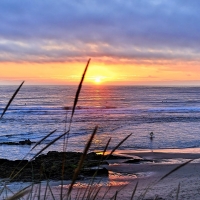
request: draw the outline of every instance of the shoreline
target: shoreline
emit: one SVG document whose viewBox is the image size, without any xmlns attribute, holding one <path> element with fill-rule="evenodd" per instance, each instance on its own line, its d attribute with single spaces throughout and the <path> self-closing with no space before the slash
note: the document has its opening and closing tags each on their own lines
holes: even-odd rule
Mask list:
<svg viewBox="0 0 200 200">
<path fill-rule="evenodd" d="M 200 148 L 182 148 L 184 149 L 177 148 L 171 149 L 156 149 L 152 150 L 150 149 L 124 150 L 117 150 L 112 154 L 115 155 L 131 157 L 137 157 L 147 159 L 172 159 L 176 158 L 191 159 L 196 159 L 200 158 Z M 106 154 L 109 154 L 110 152 L 111 151 L 107 151 Z"/>
<path fill-rule="evenodd" d="M 137 164 L 130 164 L 128 165 L 123 163 L 116 165 L 108 166 L 108 170 L 117 171 L 115 172 L 121 173 L 136 174 L 137 178 L 134 180 L 129 182 L 124 192 L 125 196 L 124 199 L 128 199 L 129 190 L 133 189 L 137 182 L 139 183 L 138 190 L 137 188 L 138 198 L 149 186 L 146 196 L 147 199 L 154 199 L 156 196 L 161 199 L 175 199 L 177 194 L 178 185 L 180 184 L 179 197 L 181 199 L 200 199 L 200 195 L 199 191 L 200 185 L 200 148 L 187 148 L 183 149 L 157 149 L 152 151 L 150 150 L 117 150 L 115 153 L 118 155 L 133 156 L 137 156 L 141 158 L 155 160 L 151 163 Z M 186 165 L 175 171 L 165 178 L 159 182 L 160 179 L 174 169 L 190 159 L 194 159 L 192 162 Z"/>
<path fill-rule="evenodd" d="M 129 158 L 121 159 L 108 160 L 109 165 L 105 167 L 109 170 L 109 176 L 102 178 L 97 177 L 95 182 L 94 187 L 101 188 L 98 195 L 100 198 L 104 195 L 106 190 L 111 186 L 110 190 L 106 195 L 106 199 L 111 198 L 118 190 L 118 198 L 120 197 L 124 199 L 130 199 L 133 189 L 138 181 L 138 187 L 135 194 L 138 199 L 148 188 L 148 189 L 144 199 L 154 199 L 156 196 L 161 199 L 176 199 L 178 185 L 180 184 L 179 199 L 200 199 L 200 195 L 199 191 L 200 185 L 200 160 L 198 160 L 200 157 L 200 148 L 191 148 L 189 149 L 160 149 L 152 151 L 150 150 L 117 150 L 113 155 L 136 156 L 142 158 L 150 158 L 154 160 L 154 162 L 147 162 L 138 164 L 132 163 L 122 163 Z M 71 195 L 76 196 L 77 192 L 84 191 L 91 179 L 92 178 L 87 178 L 84 180 L 77 180 Z M 174 172 L 158 183 L 157 181 L 162 177 L 189 159 L 195 159 L 195 160 Z M 52 191 L 59 196 L 59 194 L 61 181 L 50 181 Z M 64 181 L 64 192 L 69 187 L 70 181 Z M 17 183 L 9 184 L 12 189 L 14 184 L 16 189 Z M 42 184 L 43 190 L 45 189 L 45 180 Z M 22 183 L 22 185 L 27 185 L 27 183 Z"/>
</svg>

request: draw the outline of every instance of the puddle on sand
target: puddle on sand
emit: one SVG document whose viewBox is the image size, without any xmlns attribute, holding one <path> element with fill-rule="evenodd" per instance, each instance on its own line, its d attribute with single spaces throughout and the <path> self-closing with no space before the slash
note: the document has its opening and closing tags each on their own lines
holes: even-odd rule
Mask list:
<svg viewBox="0 0 200 200">
<path fill-rule="evenodd" d="M 154 162 L 152 163 L 157 164 L 181 164 L 186 162 L 190 160 L 190 159 L 177 158 L 175 159 L 164 159 L 154 160 Z M 200 163 L 200 159 L 194 159 L 195 160 L 191 162 L 193 163 Z"/>
<path fill-rule="evenodd" d="M 133 174 L 123 173 L 118 173 L 110 171 L 109 172 L 109 177 L 102 177 L 88 178 L 88 177 L 83 180 L 77 181 L 74 185 L 73 187 L 76 188 L 84 188 L 88 187 L 88 185 L 92 183 L 92 186 L 98 187 L 107 186 L 123 186 L 129 184 L 130 182 L 131 181 L 137 178 L 137 175 Z M 64 188 L 69 188 L 69 185 L 71 184 L 68 184 L 64 185 Z M 60 184 L 59 186 L 61 186 Z"/>
<path fill-rule="evenodd" d="M 91 185 L 95 187 L 101 187 L 106 186 L 106 187 L 110 186 L 117 187 L 124 186 L 128 184 L 132 181 L 137 180 L 135 179 L 145 177 L 154 175 L 153 174 L 153 172 L 141 173 L 134 174 L 128 173 L 121 173 L 117 172 L 109 171 L 109 176 L 107 177 L 96 177 L 94 178 L 90 177 L 86 177 L 82 180 L 77 180 L 73 187 L 78 189 L 81 188 L 86 188 L 90 185 L 91 187 Z M 31 185 L 31 183 L 23 183 L 23 181 L 20 185 L 19 182 L 14 182 L 7 184 L 8 187 L 14 189 L 12 190 L 17 191 L 29 185 Z M 61 181 L 50 181 L 50 183 L 49 184 L 54 187 L 61 187 Z M 64 188 L 69 188 L 71 181 L 68 180 L 63 182 L 64 186 Z M 41 184 L 42 186 L 46 186 L 46 181 L 42 181 Z M 4 187 L 2 186 L 4 185 L 0 185 L 0 188 Z"/>
</svg>

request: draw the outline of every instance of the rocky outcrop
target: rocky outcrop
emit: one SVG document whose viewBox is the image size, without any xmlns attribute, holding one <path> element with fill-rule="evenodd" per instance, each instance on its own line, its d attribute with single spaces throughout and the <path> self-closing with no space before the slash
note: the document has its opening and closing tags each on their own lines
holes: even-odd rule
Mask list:
<svg viewBox="0 0 200 200">
<path fill-rule="evenodd" d="M 33 142 L 28 139 L 25 140 L 17 142 L 4 142 L 0 143 L 0 145 L 30 145 L 36 142 Z"/>
<path fill-rule="evenodd" d="M 139 164 L 147 162 L 154 162 L 154 160 L 142 159 L 131 159 L 123 162 L 125 163 L 129 163 L 132 164 L 130 163 L 135 164 Z"/>
<path fill-rule="evenodd" d="M 39 181 L 48 179 L 55 180 L 62 180 L 60 179 L 68 180 L 72 179 L 74 171 L 78 165 L 82 153 L 74 152 L 59 152 L 53 151 L 48 153 L 45 155 L 41 155 L 37 157 L 32 161 L 24 160 L 17 160 L 13 161 L 5 159 L 0 159 L 0 178 L 10 178 L 11 181 Z M 108 176 L 108 170 L 103 167 L 97 167 L 101 164 L 108 164 L 106 161 L 102 162 L 103 159 L 101 155 L 97 155 L 96 153 L 89 153 L 84 160 L 83 167 L 80 172 L 80 176 L 77 178 L 82 178 L 85 176 L 93 176 L 96 171 L 96 176 Z"/>
</svg>

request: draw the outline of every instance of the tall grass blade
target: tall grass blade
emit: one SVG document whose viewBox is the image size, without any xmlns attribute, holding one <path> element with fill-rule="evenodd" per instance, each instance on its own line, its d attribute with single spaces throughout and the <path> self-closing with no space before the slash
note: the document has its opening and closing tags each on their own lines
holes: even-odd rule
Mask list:
<svg viewBox="0 0 200 200">
<path fill-rule="evenodd" d="M 37 186 L 33 189 L 35 190 L 32 198 L 34 200 L 37 198 L 38 189 L 38 185 L 35 185 Z"/>
<path fill-rule="evenodd" d="M 152 186 L 152 184 L 149 184 L 148 186 L 144 191 L 139 197 L 138 200 L 142 199 L 143 200 L 145 196 L 149 190 Z"/>
<path fill-rule="evenodd" d="M 0 196 L 3 192 L 5 187 L 3 186 L 1 190 L 0 191 Z"/>
<path fill-rule="evenodd" d="M 78 190 L 76 194 L 75 200 L 76 200 L 80 199 L 81 193 L 82 195 L 82 190 Z"/>
<path fill-rule="evenodd" d="M 26 199 L 29 200 L 33 199 L 32 198 L 33 191 L 34 187 L 34 182 L 33 184 L 32 182 L 30 191 Z"/>
<path fill-rule="evenodd" d="M 86 145 L 83 153 L 79 161 L 77 168 L 76 168 L 72 179 L 72 183 L 70 185 L 68 192 L 68 197 L 71 192 L 74 184 L 76 180 L 81 169 L 86 156 L 89 149 L 91 145 L 93 139 L 97 131 L 98 127 L 99 126 L 96 126 Z"/>
<path fill-rule="evenodd" d="M 19 171 L 17 171 L 16 174 L 15 171 L 16 171 L 17 167 L 15 167 L 15 169 L 12 171 L 12 173 L 11 173 L 9 178 L 11 182 L 28 165 L 28 163 L 23 166 Z M 19 166 L 19 164 L 17 166 Z M 21 162 L 20 162 L 21 163 Z M 15 173 L 15 174 L 14 174 Z"/>
<path fill-rule="evenodd" d="M 103 200 L 111 188 L 111 186 L 109 186 L 107 190 L 102 197 L 102 200 Z"/>
<path fill-rule="evenodd" d="M 95 200 L 102 187 L 99 187 L 95 193 L 93 197 L 93 198 L 90 199 Z"/>
<path fill-rule="evenodd" d="M 91 186 L 87 188 L 90 188 L 86 190 L 88 190 L 88 194 L 86 199 L 90 199 L 89 200 L 93 197 L 91 196 L 96 193 L 96 190 L 98 190 L 98 186 L 99 184 L 100 186 L 100 182 L 103 180 L 100 179 L 97 183 L 96 188 L 94 184 L 93 186 L 95 176 L 94 174 L 93 179 L 90 184 L 89 182 L 88 185 Z M 100 189 L 101 187 L 102 186 L 99 187 Z M 84 200 L 84 197 L 83 198 Z"/>
<path fill-rule="evenodd" d="M 9 189 L 6 184 L 6 182 L 3 182 L 5 183 L 1 185 L 3 185 L 1 191 L 0 192 L 0 196 L 2 194 L 5 189 L 5 191 L 6 195 L 7 193 L 8 188 Z M 14 194 L 11 190 L 10 192 L 13 194 Z"/>
<path fill-rule="evenodd" d="M 122 185 L 118 190 L 117 189 L 118 193 L 122 190 L 128 185 L 126 184 L 124 185 Z"/>
<path fill-rule="evenodd" d="M 23 81 L 14 93 L 6 106 L 3 111 L 0 118 L 1 119 L 4 115 L 11 103 L 19 91 L 22 86 L 24 82 L 25 81 Z"/>
<path fill-rule="evenodd" d="M 195 159 L 192 159 L 178 166 L 165 175 L 160 179 L 159 180 L 157 183 L 159 182 L 170 175 L 171 174 L 181 168 L 194 160 Z"/>
<path fill-rule="evenodd" d="M 40 144 L 42 143 L 40 142 L 42 142 L 47 138 L 57 131 L 57 129 L 55 129 L 55 130 L 51 132 L 39 141 L 34 145 L 30 151 L 31 151 L 37 146 Z"/>
<path fill-rule="evenodd" d="M 179 183 L 176 195 L 176 200 L 178 200 L 180 189 L 180 183 Z"/>
<path fill-rule="evenodd" d="M 127 136 L 120 142 L 119 142 L 118 146 L 117 144 L 115 148 L 114 146 L 114 148 L 111 152 L 106 158 L 107 159 L 115 152 L 118 147 L 119 149 L 119 145 L 120 147 L 122 143 L 123 144 L 132 134 L 132 133 Z"/>
<path fill-rule="evenodd" d="M 51 132 L 46 136 L 43 138 L 38 142 L 33 146 L 35 147 L 31 147 L 33 148 L 26 154 L 22 160 L 23 160 L 27 157 L 30 152 L 38 145 L 48 137 L 54 133 L 54 131 L 55 133 L 57 129 L 55 129 L 55 130 Z M 11 178 L 17 168 L 21 163 L 22 161 L 15 167 L 15 168 L 11 174 L 10 177 Z M 17 175 L 26 167 L 28 163 L 16 174 Z"/>
<path fill-rule="evenodd" d="M 154 199 L 154 200 L 158 200 L 159 198 L 159 196 L 157 194 Z"/>
<path fill-rule="evenodd" d="M 94 178 L 95 178 L 98 172 L 99 168 L 100 165 L 103 160 L 105 153 L 109 144 L 111 140 L 111 139 L 110 137 L 105 147 L 103 152 L 102 157 L 99 162 L 98 164 L 98 168 L 95 172 L 90 182 L 88 183 L 87 188 L 86 188 L 83 196 L 82 199 L 85 199 L 86 194 L 88 193 L 88 196 L 90 196 L 91 193 L 90 188 L 94 182 Z M 90 198 L 88 197 L 87 197 L 88 200 Z M 101 179 L 99 182 L 100 184 Z"/>
<path fill-rule="evenodd" d="M 56 200 L 54 196 L 53 192 L 50 185 L 49 186 L 49 182 L 48 184 L 51 195 L 53 199 L 54 200 Z"/>
<path fill-rule="evenodd" d="M 27 187 L 21 190 L 15 194 L 11 197 L 10 197 L 5 200 L 18 200 L 19 198 L 23 198 L 22 197 L 30 192 L 30 189 L 26 189 L 30 187 L 30 186 Z"/>
<path fill-rule="evenodd" d="M 78 100 L 79 96 L 82 86 L 84 79 L 86 73 L 91 59 L 89 59 L 87 63 L 84 71 L 80 82 L 77 90 L 73 106 L 72 111 L 71 120 L 69 121 L 73 121 L 72 120 L 74 113 Z"/>
<path fill-rule="evenodd" d="M 131 200 L 133 200 L 133 198 L 135 194 L 138 184 L 138 182 L 137 182 L 134 188 L 131 198 Z"/>
<path fill-rule="evenodd" d="M 55 142 L 61 138 L 69 132 L 69 129 L 68 131 L 59 136 L 52 141 L 39 151 L 30 161 L 31 161 L 35 158 L 40 154 L 51 145 L 55 143 Z"/>
<path fill-rule="evenodd" d="M 83 200 L 85 199 L 85 197 L 90 189 L 91 185 L 92 184 L 87 184 L 87 188 L 86 188 L 82 197 Z"/>
<path fill-rule="evenodd" d="M 118 193 L 118 191 L 116 191 L 114 198 L 114 200 L 116 200 Z"/>
<path fill-rule="evenodd" d="M 84 197 L 88 194 L 86 193 L 89 193 L 91 187 L 91 183 L 88 183 L 86 189 L 85 188 L 84 193 L 82 197 L 83 200 L 87 198 Z"/>
<path fill-rule="evenodd" d="M 68 129 L 68 131 L 59 136 L 52 141 L 39 151 L 38 153 L 34 155 L 32 159 L 30 161 L 34 160 L 38 155 L 39 155 L 46 149 L 51 145 L 61 138 L 70 131 Z M 27 165 L 28 163 L 23 167 L 12 177 L 13 173 L 14 175 L 15 170 L 13 171 L 10 177 L 10 179 L 14 179 Z"/>
<path fill-rule="evenodd" d="M 109 144 L 111 140 L 111 139 L 110 137 L 105 147 L 103 152 L 102 157 L 103 158 L 107 150 Z M 102 159 L 101 160 L 102 162 Z"/>
<path fill-rule="evenodd" d="M 48 186 L 47 184 L 45 188 L 44 199 L 47 199 L 48 197 L 47 192 Z"/>
<path fill-rule="evenodd" d="M 84 71 L 80 82 L 77 90 L 76 93 L 73 106 L 72 111 L 71 118 L 69 123 L 69 127 L 67 135 L 67 136 L 66 140 L 64 137 L 64 145 L 63 147 L 66 152 L 68 140 L 70 128 L 71 126 L 72 120 L 75 110 L 79 97 L 82 86 L 87 70 L 91 59 L 89 58 L 88 62 L 87 63 Z"/>
<path fill-rule="evenodd" d="M 41 181 L 39 184 L 38 196 L 38 200 L 40 200 L 41 194 Z"/>
<path fill-rule="evenodd" d="M 93 176 L 90 183 L 88 185 L 89 188 L 89 185 L 92 185 L 94 181 L 94 179 L 96 176 L 98 172 L 100 165 L 102 162 L 104 158 L 105 153 L 111 140 L 111 139 L 110 137 L 105 147 L 101 158 L 98 164 L 98 167 Z"/>
</svg>

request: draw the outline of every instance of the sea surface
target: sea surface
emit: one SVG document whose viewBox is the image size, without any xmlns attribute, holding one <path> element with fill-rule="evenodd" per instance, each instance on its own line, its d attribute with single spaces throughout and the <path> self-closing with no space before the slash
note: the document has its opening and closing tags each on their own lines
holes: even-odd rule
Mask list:
<svg viewBox="0 0 200 200">
<path fill-rule="evenodd" d="M 31 146 L 27 145 L 0 145 L 0 157 L 10 159 L 21 159 L 29 152 L 27 158 L 31 158 L 41 149 L 70 128 L 70 133 L 65 137 L 68 139 L 67 146 L 67 151 L 83 151 L 85 144 L 96 126 L 98 125 L 98 130 L 90 150 L 93 151 L 102 151 L 110 137 L 111 139 L 108 149 L 112 149 L 129 134 L 133 134 L 118 148 L 122 150 L 147 149 L 186 148 L 191 148 L 200 147 L 200 87 L 174 87 L 118 86 L 104 86 L 100 85 L 90 86 L 83 86 L 79 98 L 75 112 L 70 126 L 70 121 L 74 99 L 76 94 L 77 86 L 28 86 L 24 85 L 21 89 L 0 122 L 0 143 L 7 142 L 16 142 L 29 139 L 34 142 L 38 142 L 56 128 L 56 132 L 46 139 L 32 151 L 30 153 Z M 6 105 L 18 86 L 0 86 L 0 115 Z M 44 151 L 63 151 L 64 138 L 63 137 Z M 150 139 L 150 132 L 154 133 L 153 139 Z"/>
</svg>

